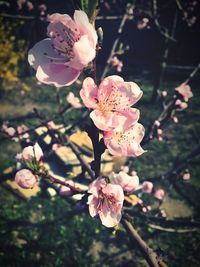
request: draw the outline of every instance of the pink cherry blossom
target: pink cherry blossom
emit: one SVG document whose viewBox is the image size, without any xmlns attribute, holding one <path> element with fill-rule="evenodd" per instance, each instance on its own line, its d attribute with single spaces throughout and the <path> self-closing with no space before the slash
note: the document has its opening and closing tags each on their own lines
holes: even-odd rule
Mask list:
<svg viewBox="0 0 200 267">
<path fill-rule="evenodd" d="M 98 178 L 90 184 L 88 191 L 91 195 L 88 198 L 89 212 L 92 217 L 99 215 L 103 225 L 107 227 L 113 227 L 119 223 L 121 219 L 122 213 L 121 215 L 122 206 L 123 208 L 124 195 L 122 187 L 120 185 L 112 184 L 108 184 L 106 183 L 104 178 Z"/>
<path fill-rule="evenodd" d="M 15 157 L 16 161 L 21 161 L 22 159 L 22 153 L 17 153 Z"/>
<path fill-rule="evenodd" d="M 178 111 L 181 111 L 187 108 L 188 106 L 189 105 L 185 102 L 183 102 L 179 99 L 177 99 L 175 103 L 176 107 L 177 112 Z"/>
<path fill-rule="evenodd" d="M 147 18 L 143 18 L 137 22 L 137 27 L 140 31 L 141 30 L 147 27 L 148 25 L 149 19 Z"/>
<path fill-rule="evenodd" d="M 187 172 L 182 174 L 182 179 L 185 180 L 189 180 L 190 178 L 190 173 Z"/>
<path fill-rule="evenodd" d="M 151 193 L 153 188 L 153 183 L 148 181 L 144 181 L 142 185 L 142 188 L 143 192 L 147 193 Z"/>
<path fill-rule="evenodd" d="M 48 121 L 47 126 L 51 129 L 57 129 L 57 128 L 56 124 L 52 121 Z"/>
<path fill-rule="evenodd" d="M 52 149 L 53 151 L 57 151 L 61 146 L 60 144 L 56 143 L 52 145 Z"/>
<path fill-rule="evenodd" d="M 35 157 L 37 161 L 41 161 L 40 160 L 43 156 L 43 152 L 39 145 L 38 144 L 37 142 L 34 146 L 29 146 L 24 148 L 22 152 L 22 156 L 24 160 L 28 161 L 32 161 Z"/>
<path fill-rule="evenodd" d="M 30 189 L 34 187 L 37 182 L 37 178 L 36 177 L 30 170 L 26 169 L 21 169 L 23 170 L 18 171 L 15 176 L 15 182 L 21 187 L 25 189 Z"/>
<path fill-rule="evenodd" d="M 165 89 L 164 91 L 161 92 L 161 95 L 164 97 L 166 97 L 168 93 Z"/>
<path fill-rule="evenodd" d="M 160 121 L 159 120 L 155 120 L 154 123 L 155 126 L 159 127 L 160 125 Z"/>
<path fill-rule="evenodd" d="M 71 186 L 73 187 L 71 188 L 70 188 L 66 186 L 62 186 L 61 185 L 59 194 L 62 196 L 72 196 L 74 193 L 72 188 L 74 188 L 75 191 L 78 187 L 76 183 L 72 180 L 68 180 L 67 183 Z"/>
<path fill-rule="evenodd" d="M 100 83 L 99 89 L 92 78 L 88 77 L 83 82 L 83 87 L 80 92 L 81 97 L 86 107 L 93 109 L 93 110 L 90 114 L 90 116 L 97 128 L 101 130 L 107 131 L 115 129 L 115 131 L 121 131 L 128 128 L 139 120 L 139 110 L 131 107 L 134 104 L 141 98 L 142 92 L 137 84 L 133 82 L 125 82 L 120 76 L 114 75 L 106 78 Z"/>
<path fill-rule="evenodd" d="M 172 116 L 171 118 L 174 123 L 178 123 L 178 118 L 176 116 Z"/>
<path fill-rule="evenodd" d="M 163 189 L 157 189 L 154 194 L 154 197 L 160 200 L 164 200 L 163 199 L 165 195 L 165 193 Z"/>
<path fill-rule="evenodd" d="M 141 155 L 145 152 L 140 145 L 140 143 L 142 140 L 144 136 L 144 128 L 142 124 L 138 123 L 136 123 L 136 124 L 132 126 L 127 130 L 123 132 L 119 132 L 113 131 L 104 132 L 104 142 L 110 153 L 115 156 L 125 156 L 136 157 Z"/>
<path fill-rule="evenodd" d="M 160 137 L 163 133 L 163 130 L 159 128 L 158 130 L 157 128 L 157 133 Z"/>
<path fill-rule="evenodd" d="M 117 184 L 121 186 L 125 192 L 131 192 L 135 190 L 136 190 L 139 185 L 139 177 L 137 175 L 133 176 L 131 176 L 126 173 L 122 171 L 117 174 L 113 173 L 112 174 L 110 178 L 112 184 Z"/>
<path fill-rule="evenodd" d="M 11 137 L 15 135 L 16 131 L 13 127 L 9 127 L 4 131 L 8 134 L 7 135 Z"/>
<path fill-rule="evenodd" d="M 96 53 L 97 35 L 94 27 L 90 24 L 86 13 L 82 11 L 76 10 L 74 14 L 74 19 L 65 14 L 54 13 L 48 17 L 49 23 L 47 30 L 48 38 L 37 43 L 29 52 L 28 59 L 29 63 L 36 71 L 36 76 L 39 81 L 46 84 L 50 84 L 59 87 L 70 85 L 77 79 L 81 72 L 95 57 Z"/>
<path fill-rule="evenodd" d="M 188 84 L 182 83 L 181 85 L 174 89 L 181 95 L 182 95 L 185 100 L 185 101 L 192 97 L 193 95 L 192 90 L 191 92 L 191 88 Z"/>
<path fill-rule="evenodd" d="M 78 97 L 74 97 L 76 96 L 71 92 L 70 91 L 66 98 L 67 102 L 73 107 L 77 109 L 82 107 L 82 103 L 81 105 L 80 101 Z"/>
<path fill-rule="evenodd" d="M 133 170 L 131 173 L 131 176 L 137 176 L 137 172 Z"/>
</svg>

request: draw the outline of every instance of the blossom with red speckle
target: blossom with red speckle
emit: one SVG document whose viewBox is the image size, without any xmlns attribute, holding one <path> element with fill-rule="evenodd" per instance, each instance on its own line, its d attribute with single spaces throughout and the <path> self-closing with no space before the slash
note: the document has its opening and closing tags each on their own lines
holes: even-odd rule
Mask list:
<svg viewBox="0 0 200 267">
<path fill-rule="evenodd" d="M 124 197 L 124 195 L 123 190 L 121 186 L 116 184 L 110 184 L 112 183 L 107 184 L 104 178 L 98 178 L 89 185 L 88 193 L 90 194 L 88 198 L 89 212 L 92 217 L 99 216 L 101 221 L 104 226 L 109 227 L 113 227 L 119 223 L 121 219 L 122 215 L 121 213 L 123 205 Z"/>
<path fill-rule="evenodd" d="M 143 125 L 139 123 L 135 124 L 125 131 L 121 132 L 111 131 L 104 132 L 104 142 L 110 153 L 115 156 L 125 156 L 136 157 L 141 155 L 145 152 L 140 145 L 141 142 L 144 136 L 145 131 Z"/>
<path fill-rule="evenodd" d="M 131 107 L 134 104 L 140 99 L 142 95 L 142 91 L 136 83 L 132 82 L 125 82 L 120 76 L 114 75 L 106 78 L 101 82 L 99 88 L 97 86 L 92 78 L 88 77 L 83 82 L 83 87 L 80 92 L 81 97 L 85 106 L 93 110 L 90 114 L 90 116 L 97 128 L 104 131 L 114 130 L 117 131 L 122 131 L 128 128 L 139 120 L 139 110 Z"/>
<path fill-rule="evenodd" d="M 36 71 L 36 76 L 39 81 L 46 84 L 50 84 L 59 87 L 70 85 L 76 80 L 82 71 L 94 58 L 96 54 L 97 35 L 93 25 L 91 25 L 85 12 L 76 10 L 74 14 L 74 20 L 69 16 L 65 14 L 54 13 L 48 17 L 49 23 L 47 30 L 49 38 L 43 40 L 37 43 L 29 52 L 28 59 L 29 63 Z"/>
</svg>

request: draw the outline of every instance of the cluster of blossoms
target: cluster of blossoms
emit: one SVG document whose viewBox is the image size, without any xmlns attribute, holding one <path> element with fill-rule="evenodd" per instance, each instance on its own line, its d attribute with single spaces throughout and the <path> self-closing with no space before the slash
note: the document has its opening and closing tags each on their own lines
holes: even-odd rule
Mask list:
<svg viewBox="0 0 200 267">
<path fill-rule="evenodd" d="M 25 189 L 29 189 L 34 187 L 38 180 L 38 174 L 40 170 L 40 164 L 43 157 L 43 152 L 37 142 L 34 146 L 29 146 L 24 148 L 22 152 L 22 153 L 17 155 L 17 159 L 21 161 L 20 162 L 26 166 L 26 168 L 22 169 L 16 173 L 15 178 L 16 183 L 21 187 Z"/>
<path fill-rule="evenodd" d="M 93 79 L 89 77 L 84 80 L 82 88 L 80 92 L 81 97 L 85 106 L 94 110 L 90 113 L 90 117 L 97 128 L 103 131 L 104 141 L 105 144 L 111 154 L 117 156 L 129 156 L 136 157 L 146 152 L 141 148 L 140 143 L 144 136 L 144 127 L 138 122 L 140 114 L 139 110 L 131 107 L 134 104 L 141 98 L 142 92 L 138 85 L 133 82 L 125 82 L 120 76 L 114 75 L 106 78 L 101 82 L 98 88 Z"/>
<path fill-rule="evenodd" d="M 113 66 L 116 70 L 117 72 L 121 72 L 122 71 L 123 63 L 123 62 L 119 60 L 115 55 L 111 60 L 112 67 Z"/>
<path fill-rule="evenodd" d="M 2 126 L 2 129 L 3 133 L 4 133 L 10 137 L 13 141 L 18 142 L 20 140 L 25 140 L 28 144 L 30 141 L 30 136 L 28 132 L 27 134 L 28 128 L 27 126 L 23 124 L 17 127 L 17 129 L 16 129 L 13 127 L 9 126 L 9 122 L 7 121 L 5 121 Z"/>
<path fill-rule="evenodd" d="M 182 84 L 176 88 L 175 89 L 176 92 L 181 99 L 177 99 L 175 103 L 176 107 L 177 112 L 178 111 L 181 111 L 187 108 L 188 106 L 187 101 L 188 103 L 189 97 L 190 99 L 193 95 L 193 94 L 191 90 L 190 86 L 184 83 Z"/>
<path fill-rule="evenodd" d="M 106 78 L 97 86 L 92 78 L 88 77 L 84 79 L 80 93 L 83 102 L 86 107 L 92 110 L 90 116 L 94 124 L 103 134 L 104 142 L 110 153 L 116 156 L 128 156 L 135 157 L 145 153 L 140 144 L 144 136 L 144 127 L 138 122 L 140 115 L 139 110 L 131 107 L 141 98 L 143 93 L 137 84 L 133 82 L 125 82 L 120 76 L 114 75 Z M 36 44 L 29 52 L 28 60 L 30 64 L 36 71 L 36 77 L 40 82 L 58 87 L 69 85 L 76 81 L 84 68 L 94 59 L 96 55 L 97 35 L 95 30 L 89 22 L 87 15 L 82 11 L 75 11 L 73 20 L 67 15 L 63 15 L 56 13 L 48 17 L 49 23 L 47 31 L 49 38 L 43 40 Z M 112 227 L 120 222 L 124 198 L 124 192 L 129 193 L 137 189 L 139 185 L 139 179 L 135 171 L 130 176 L 127 171 L 122 171 L 117 174 L 113 173 L 107 178 L 99 177 L 89 185 L 88 194 L 89 192 L 88 202 L 90 215 L 93 217 L 98 215 L 105 226 Z M 23 181 L 24 188 L 30 188 L 37 180 L 36 175 L 29 169 L 19 171 L 16 175 L 16 182 Z M 61 186 L 60 190 L 60 194 L 64 196 L 70 196 L 74 194 L 73 188 L 77 187 L 74 181 L 70 181 L 70 186 Z M 78 98 L 71 92 L 67 96 L 67 101 L 73 108 L 81 108 L 82 106 Z M 23 173 L 28 173 L 36 178 L 30 183 L 25 185 Z M 119 72 L 122 65 L 117 58 L 113 58 L 113 65 L 117 67 Z M 30 167 L 30 162 L 25 158 L 23 150 L 22 157 L 26 165 Z M 35 168 L 39 168 L 39 163 L 42 156 L 33 160 L 37 163 Z M 29 153 L 37 149 L 33 147 L 29 148 Z M 51 122 L 48 126 L 54 128 Z"/>
<path fill-rule="evenodd" d="M 31 11 L 34 7 L 32 2 L 25 0 L 18 0 L 17 3 L 18 10 L 22 10 L 24 8 L 28 10 L 29 11 Z"/>
<path fill-rule="evenodd" d="M 165 193 L 163 189 L 159 188 L 153 191 L 153 183 L 149 181 L 144 181 L 142 185 L 142 189 L 144 193 L 152 194 L 151 193 L 153 192 L 154 193 L 154 197 L 160 200 L 164 200 L 163 199 L 165 195 Z"/>
</svg>

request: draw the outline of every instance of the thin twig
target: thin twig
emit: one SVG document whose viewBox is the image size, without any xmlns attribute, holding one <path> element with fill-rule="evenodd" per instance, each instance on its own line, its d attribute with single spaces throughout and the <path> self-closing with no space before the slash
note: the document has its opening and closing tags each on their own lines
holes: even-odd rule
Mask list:
<svg viewBox="0 0 200 267">
<path fill-rule="evenodd" d="M 128 234 L 131 241 L 132 242 L 137 245 L 138 249 L 139 249 L 150 267 L 158 267 L 165 266 L 167 267 L 167 265 L 162 262 L 162 260 L 158 258 L 157 254 L 150 248 L 148 246 L 138 233 L 132 225 L 128 220 L 123 218 L 122 221 L 122 223 Z"/>
</svg>

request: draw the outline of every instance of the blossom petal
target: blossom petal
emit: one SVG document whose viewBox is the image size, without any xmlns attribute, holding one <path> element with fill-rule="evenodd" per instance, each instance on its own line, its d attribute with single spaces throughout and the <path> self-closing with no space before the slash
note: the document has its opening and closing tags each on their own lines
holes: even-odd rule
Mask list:
<svg viewBox="0 0 200 267">
<path fill-rule="evenodd" d="M 89 78 L 84 79 L 83 84 L 83 86 L 81 90 L 80 91 L 80 95 L 82 99 L 85 106 L 89 108 L 94 108 L 96 107 L 97 99 L 97 95 L 98 89 L 92 78 L 88 77 Z"/>
<path fill-rule="evenodd" d="M 96 54 L 96 52 L 94 48 L 92 48 L 89 42 L 88 36 L 87 35 L 83 35 L 80 39 L 80 40 L 74 43 L 73 50 L 74 54 L 74 58 L 70 61 L 69 66 L 76 69 L 82 69 L 87 66 L 89 62 L 91 62 L 94 58 Z"/>
<path fill-rule="evenodd" d="M 35 44 L 32 49 L 29 50 L 28 55 L 28 61 L 31 66 L 36 70 L 37 70 L 38 66 L 54 62 L 55 63 L 64 63 L 66 60 L 63 56 L 58 54 L 53 48 L 51 39 L 47 38 Z"/>
<path fill-rule="evenodd" d="M 94 28 L 90 23 L 88 19 L 88 17 L 84 11 L 82 11 L 76 10 L 74 14 L 74 20 L 78 27 L 80 32 L 84 35 L 85 34 L 87 34 L 89 37 L 89 41 L 90 41 L 92 46 L 95 50 L 97 42 L 97 36 L 96 32 Z"/>
<path fill-rule="evenodd" d="M 121 212 L 117 213 L 108 212 L 104 211 L 106 212 L 101 212 L 100 211 L 99 216 L 101 220 L 103 225 L 109 228 L 116 226 L 120 221 L 122 216 Z"/>
<path fill-rule="evenodd" d="M 62 64 L 53 64 L 49 63 L 51 64 L 44 64 L 38 67 L 37 70 L 36 76 L 39 81 L 46 84 L 50 84 L 55 86 L 58 87 L 66 86 L 72 84 L 79 76 L 81 72 L 72 68 L 66 66 Z"/>
</svg>

